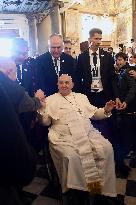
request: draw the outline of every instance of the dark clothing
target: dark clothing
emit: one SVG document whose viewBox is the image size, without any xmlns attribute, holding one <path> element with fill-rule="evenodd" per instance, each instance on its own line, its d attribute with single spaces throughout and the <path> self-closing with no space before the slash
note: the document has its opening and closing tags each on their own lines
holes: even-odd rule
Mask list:
<svg viewBox="0 0 136 205">
<path fill-rule="evenodd" d="M 113 83 L 114 92 L 115 98 L 119 98 L 121 101 L 122 102 L 126 102 L 127 104 L 127 108 L 123 110 L 117 110 L 116 113 L 116 122 L 117 126 L 118 136 L 120 147 L 124 159 L 128 153 L 132 150 L 136 150 L 135 130 L 136 116 L 136 114 L 134 113 L 136 110 L 136 83 L 134 78 L 130 76 L 129 71 L 130 69 L 131 71 L 131 67 L 127 65 L 126 65 L 122 67 L 119 72 L 114 74 Z"/>
<path fill-rule="evenodd" d="M 53 94 L 57 92 L 58 92 L 58 85 L 57 87 L 58 78 L 57 74 L 55 70 L 54 64 L 50 52 L 48 52 L 40 56 L 36 59 L 37 61 L 37 81 L 38 88 L 42 89 L 45 92 L 46 96 L 52 95 Z M 67 74 L 73 77 L 74 73 L 74 62 L 72 56 L 68 55 L 69 54 L 62 53 L 60 59 L 60 69 L 59 76 L 62 74 Z"/>
<path fill-rule="evenodd" d="M 37 125 L 35 125 L 36 112 L 39 107 L 40 109 L 41 105 L 39 99 L 34 97 L 35 98 L 31 98 L 27 93 L 23 87 L 16 82 L 14 82 L 12 81 L 1 72 L 0 73 L 0 83 L 3 84 L 5 91 L 6 89 L 7 94 L 11 100 L 12 103 L 15 109 L 18 114 L 20 121 L 25 133 L 25 135 L 27 138 L 27 140 L 33 148 L 37 151 L 39 151 L 43 143 L 43 137 L 39 136 L 39 134 L 37 134 L 36 129 Z M 33 130 L 32 128 L 35 126 L 35 127 Z"/>
<path fill-rule="evenodd" d="M 33 58 L 27 58 L 22 65 L 17 65 L 17 81 L 20 85 L 24 87 L 24 88 L 27 92 L 29 95 L 29 96 L 33 97 L 35 92 L 37 91 L 37 71 L 36 60 Z M 35 149 L 37 142 L 33 143 L 33 140 L 38 137 L 36 135 L 36 138 L 33 132 L 32 133 L 33 129 L 30 129 L 35 125 L 31 125 L 35 123 L 36 115 L 36 113 L 34 112 L 25 112 L 20 114 L 20 120 L 25 132 L 28 141 L 34 148 Z"/>
<path fill-rule="evenodd" d="M 30 96 L 33 97 L 35 92 L 37 91 L 37 73 L 36 60 L 33 58 L 30 58 L 26 59 L 22 65 L 17 65 L 17 79 L 19 84 L 23 86 Z"/>
<path fill-rule="evenodd" d="M 120 69 L 119 73 L 114 73 L 113 85 L 114 93 L 115 98 L 119 98 L 121 101 L 122 102 L 126 102 L 128 106 L 127 107 L 123 112 L 128 112 L 135 111 L 136 109 L 136 83 L 134 78 L 130 76 L 129 71 L 132 68 L 125 65 Z"/>
<path fill-rule="evenodd" d="M 0 75 L 0 131 L 0 148 L 1 152 L 0 157 L 0 162 L 1 166 L 0 171 L 0 204 L 7 205 L 20 205 L 21 203 L 17 195 L 16 191 L 16 187 L 21 187 L 26 185 L 30 183 L 33 178 L 35 173 L 36 163 L 35 153 L 33 151 L 29 146 L 27 142 L 22 128 L 19 121 L 16 111 L 17 105 L 19 101 L 22 91 L 18 89 L 18 95 L 16 95 L 16 92 L 11 92 L 14 86 L 8 88 L 12 94 L 12 98 L 7 91 L 7 87 L 12 84 L 8 83 L 7 77 L 6 80 L 1 81 L 3 75 Z M 4 84 L 6 81 L 8 85 Z M 15 103 L 15 99 L 18 101 Z"/>
<path fill-rule="evenodd" d="M 77 66 L 75 74 L 75 91 L 80 92 L 87 95 L 91 103 L 91 89 L 92 77 L 90 61 L 89 50 L 88 50 L 80 54 L 78 59 Z M 112 84 L 110 83 L 112 78 L 114 68 L 112 59 L 111 55 L 107 53 L 107 52 L 100 49 L 99 51 L 100 61 L 100 71 L 102 84 L 103 88 L 103 92 L 107 102 L 108 99 L 112 99 L 113 95 L 112 90 Z"/>
<path fill-rule="evenodd" d="M 39 107 L 40 109 L 41 105 L 40 102 L 38 98 L 33 98 L 29 97 L 29 95 L 25 92 L 24 88 L 19 85 L 18 84 L 18 83 L 11 80 L 7 77 L 1 72 L 0 73 L 0 84 L 2 84 L 14 107 L 17 113 L 21 113 L 31 111 L 36 111 Z"/>
</svg>

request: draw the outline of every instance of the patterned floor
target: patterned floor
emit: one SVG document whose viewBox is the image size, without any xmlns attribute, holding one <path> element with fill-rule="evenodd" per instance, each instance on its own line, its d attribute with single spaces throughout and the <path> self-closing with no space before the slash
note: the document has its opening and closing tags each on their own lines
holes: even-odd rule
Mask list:
<svg viewBox="0 0 136 205">
<path fill-rule="evenodd" d="M 35 177 L 33 181 L 29 186 L 25 187 L 23 193 L 25 201 L 25 205 L 62 205 L 62 203 L 60 199 L 60 192 L 58 188 L 59 187 L 53 187 L 53 186 L 49 184 L 49 182 L 46 178 L 46 173 L 44 174 L 45 169 L 44 171 L 43 165 L 38 165 L 37 170 L 37 177 Z M 126 179 L 117 178 L 117 192 L 120 199 L 124 201 L 126 205 L 136 205 L 136 168 L 133 168 L 128 178 Z"/>
</svg>

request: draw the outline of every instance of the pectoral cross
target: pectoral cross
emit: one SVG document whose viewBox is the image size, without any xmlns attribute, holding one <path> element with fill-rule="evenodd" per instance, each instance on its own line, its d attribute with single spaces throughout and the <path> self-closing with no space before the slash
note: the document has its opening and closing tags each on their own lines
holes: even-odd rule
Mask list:
<svg viewBox="0 0 136 205">
<path fill-rule="evenodd" d="M 82 110 L 80 110 L 79 107 L 77 112 L 79 112 L 79 114 L 82 114 Z"/>
</svg>

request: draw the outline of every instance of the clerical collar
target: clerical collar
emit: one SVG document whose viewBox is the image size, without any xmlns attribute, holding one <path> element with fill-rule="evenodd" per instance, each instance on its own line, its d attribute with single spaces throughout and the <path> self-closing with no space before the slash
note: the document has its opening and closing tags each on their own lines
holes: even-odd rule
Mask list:
<svg viewBox="0 0 136 205">
<path fill-rule="evenodd" d="M 63 97 L 67 98 L 68 97 L 73 96 L 73 92 L 71 91 L 68 95 L 64 96 L 60 93 L 59 94 Z"/>
</svg>

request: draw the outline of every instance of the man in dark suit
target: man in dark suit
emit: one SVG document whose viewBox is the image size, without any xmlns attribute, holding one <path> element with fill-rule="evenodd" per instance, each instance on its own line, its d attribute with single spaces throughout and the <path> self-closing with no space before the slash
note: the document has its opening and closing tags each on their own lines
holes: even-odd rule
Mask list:
<svg viewBox="0 0 136 205">
<path fill-rule="evenodd" d="M 36 62 L 34 58 L 32 58 L 28 57 L 28 45 L 27 41 L 26 41 L 22 38 L 16 38 L 13 40 L 12 57 L 12 58 L 16 64 L 17 68 L 17 79 L 18 83 L 22 85 L 31 97 L 33 97 L 37 89 L 36 88 Z"/>
<path fill-rule="evenodd" d="M 73 78 L 74 72 L 74 67 L 73 60 L 72 56 L 68 55 L 61 51 L 63 51 L 63 40 L 61 35 L 57 34 L 52 34 L 49 39 L 49 51 L 43 54 L 36 59 L 37 61 L 37 70 L 38 88 L 39 88 L 43 90 L 45 92 L 46 96 L 48 96 L 55 93 L 58 90 L 57 85 L 58 77 L 62 74 L 67 74 L 72 76 Z"/>
<path fill-rule="evenodd" d="M 103 107 L 105 103 L 111 99 L 112 99 L 112 82 L 111 84 L 112 75 L 114 68 L 113 61 L 111 55 L 107 52 L 100 48 L 99 48 L 101 43 L 102 37 L 102 32 L 99 28 L 94 28 L 90 30 L 89 35 L 90 35 L 89 40 L 89 49 L 88 49 L 79 55 L 76 72 L 75 75 L 76 76 L 75 81 L 75 90 L 82 93 L 87 95 L 88 98 L 91 103 L 92 104 L 97 107 Z M 111 136 L 111 132 L 109 130 L 107 125 L 108 119 L 107 119 L 100 122 L 95 122 L 93 123 L 95 127 L 101 131 L 104 136 L 109 138 Z"/>
<path fill-rule="evenodd" d="M 36 64 L 36 60 L 33 58 L 28 57 L 28 43 L 22 38 L 16 38 L 13 40 L 12 53 L 12 58 L 14 61 L 16 65 L 17 69 L 17 82 L 22 86 L 23 86 L 30 96 L 33 97 L 37 89 L 37 85 Z M 20 115 L 20 119 L 26 135 L 29 142 L 35 149 L 37 151 L 39 151 L 41 147 L 41 144 L 43 144 L 43 141 L 41 137 L 36 135 L 36 131 L 35 130 L 37 126 L 37 124 L 35 125 L 36 112 L 28 112 L 26 113 L 21 113 Z"/>
<path fill-rule="evenodd" d="M 101 43 L 102 37 L 102 31 L 99 29 L 95 28 L 90 30 L 89 35 L 90 35 L 89 40 L 89 45 L 90 43 L 89 49 L 88 49 L 79 55 L 77 66 L 75 84 L 76 90 L 87 95 L 92 104 L 98 107 L 104 106 L 105 102 L 110 99 L 112 98 L 112 88 L 111 79 L 112 73 L 114 68 L 112 58 L 110 54 L 100 48 L 99 47 Z"/>
</svg>

